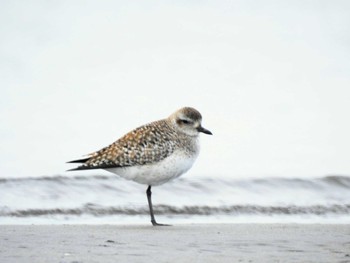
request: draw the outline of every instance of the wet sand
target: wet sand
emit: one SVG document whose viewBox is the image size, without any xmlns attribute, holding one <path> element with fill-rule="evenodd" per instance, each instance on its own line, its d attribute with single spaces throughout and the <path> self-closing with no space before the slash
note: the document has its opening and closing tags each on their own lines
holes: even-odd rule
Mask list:
<svg viewBox="0 0 350 263">
<path fill-rule="evenodd" d="M 169 227 L 154 227 L 146 225 L 6 225 L 0 226 L 0 263 L 15 262 L 51 262 L 73 263 L 88 262 L 350 262 L 350 225 L 332 225 L 272 224 L 221 224 L 177 225 Z"/>
</svg>

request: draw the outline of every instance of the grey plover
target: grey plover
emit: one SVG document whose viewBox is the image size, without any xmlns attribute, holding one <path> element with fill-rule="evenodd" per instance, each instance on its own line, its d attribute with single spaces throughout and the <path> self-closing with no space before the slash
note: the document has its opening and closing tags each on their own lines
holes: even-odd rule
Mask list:
<svg viewBox="0 0 350 263">
<path fill-rule="evenodd" d="M 196 109 L 189 107 L 185 107 L 178 110 L 167 118 L 144 125 L 131 131 L 110 145 L 100 150 L 90 154 L 85 158 L 68 162 L 69 163 L 82 163 L 82 165 L 76 168 L 67 171 L 71 171 L 97 169 L 103 169 L 118 175 L 126 179 L 134 181 L 138 183 L 148 185 L 147 191 L 146 191 L 151 221 L 154 226 L 161 225 L 156 222 L 153 211 L 151 196 L 151 187 L 160 185 L 180 176 L 190 169 L 199 154 L 199 141 L 198 136 L 200 132 L 212 135 L 210 131 L 201 126 L 202 116 Z"/>
</svg>

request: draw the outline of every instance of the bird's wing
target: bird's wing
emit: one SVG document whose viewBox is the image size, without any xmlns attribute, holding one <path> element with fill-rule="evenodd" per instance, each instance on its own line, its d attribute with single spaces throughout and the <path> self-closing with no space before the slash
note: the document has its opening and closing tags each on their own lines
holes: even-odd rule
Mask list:
<svg viewBox="0 0 350 263">
<path fill-rule="evenodd" d="M 172 154 L 176 147 L 176 140 L 174 140 L 174 132 L 169 127 L 164 120 L 142 126 L 130 132 L 112 144 L 96 152 L 92 153 L 89 157 L 77 160 L 71 161 L 68 163 L 82 163 L 82 165 L 76 168 L 67 171 L 81 170 L 98 169 L 121 167 L 149 164 L 157 162 Z M 169 132 L 164 133 L 165 129 Z"/>
</svg>

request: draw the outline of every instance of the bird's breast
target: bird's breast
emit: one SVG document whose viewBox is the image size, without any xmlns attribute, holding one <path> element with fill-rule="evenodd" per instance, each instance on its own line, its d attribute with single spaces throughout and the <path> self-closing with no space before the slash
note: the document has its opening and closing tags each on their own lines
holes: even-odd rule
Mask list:
<svg viewBox="0 0 350 263">
<path fill-rule="evenodd" d="M 160 161 L 155 163 L 127 167 L 117 168 L 109 168 L 105 170 L 116 174 L 126 179 L 135 181 L 142 184 L 151 185 L 159 185 L 176 178 L 188 171 L 190 169 L 197 158 L 199 149 L 190 152 L 183 150 L 177 150 L 174 151 L 171 155 Z"/>
</svg>

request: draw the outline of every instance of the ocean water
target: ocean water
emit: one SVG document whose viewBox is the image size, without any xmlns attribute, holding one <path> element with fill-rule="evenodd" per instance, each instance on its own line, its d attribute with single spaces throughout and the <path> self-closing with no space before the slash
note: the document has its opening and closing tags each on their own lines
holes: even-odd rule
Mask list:
<svg viewBox="0 0 350 263">
<path fill-rule="evenodd" d="M 174 224 L 179 223 L 350 223 L 350 177 L 344 176 L 330 176 L 310 179 L 296 178 L 233 179 L 184 176 L 176 180 L 157 187 L 152 187 L 152 197 L 157 221 Z M 145 192 L 146 186 L 122 179 L 116 176 L 97 176 L 77 176 L 73 177 L 59 176 L 32 178 L 0 178 L 0 224 L 61 224 L 78 223 L 101 224 L 149 223 L 148 206 Z"/>
</svg>

